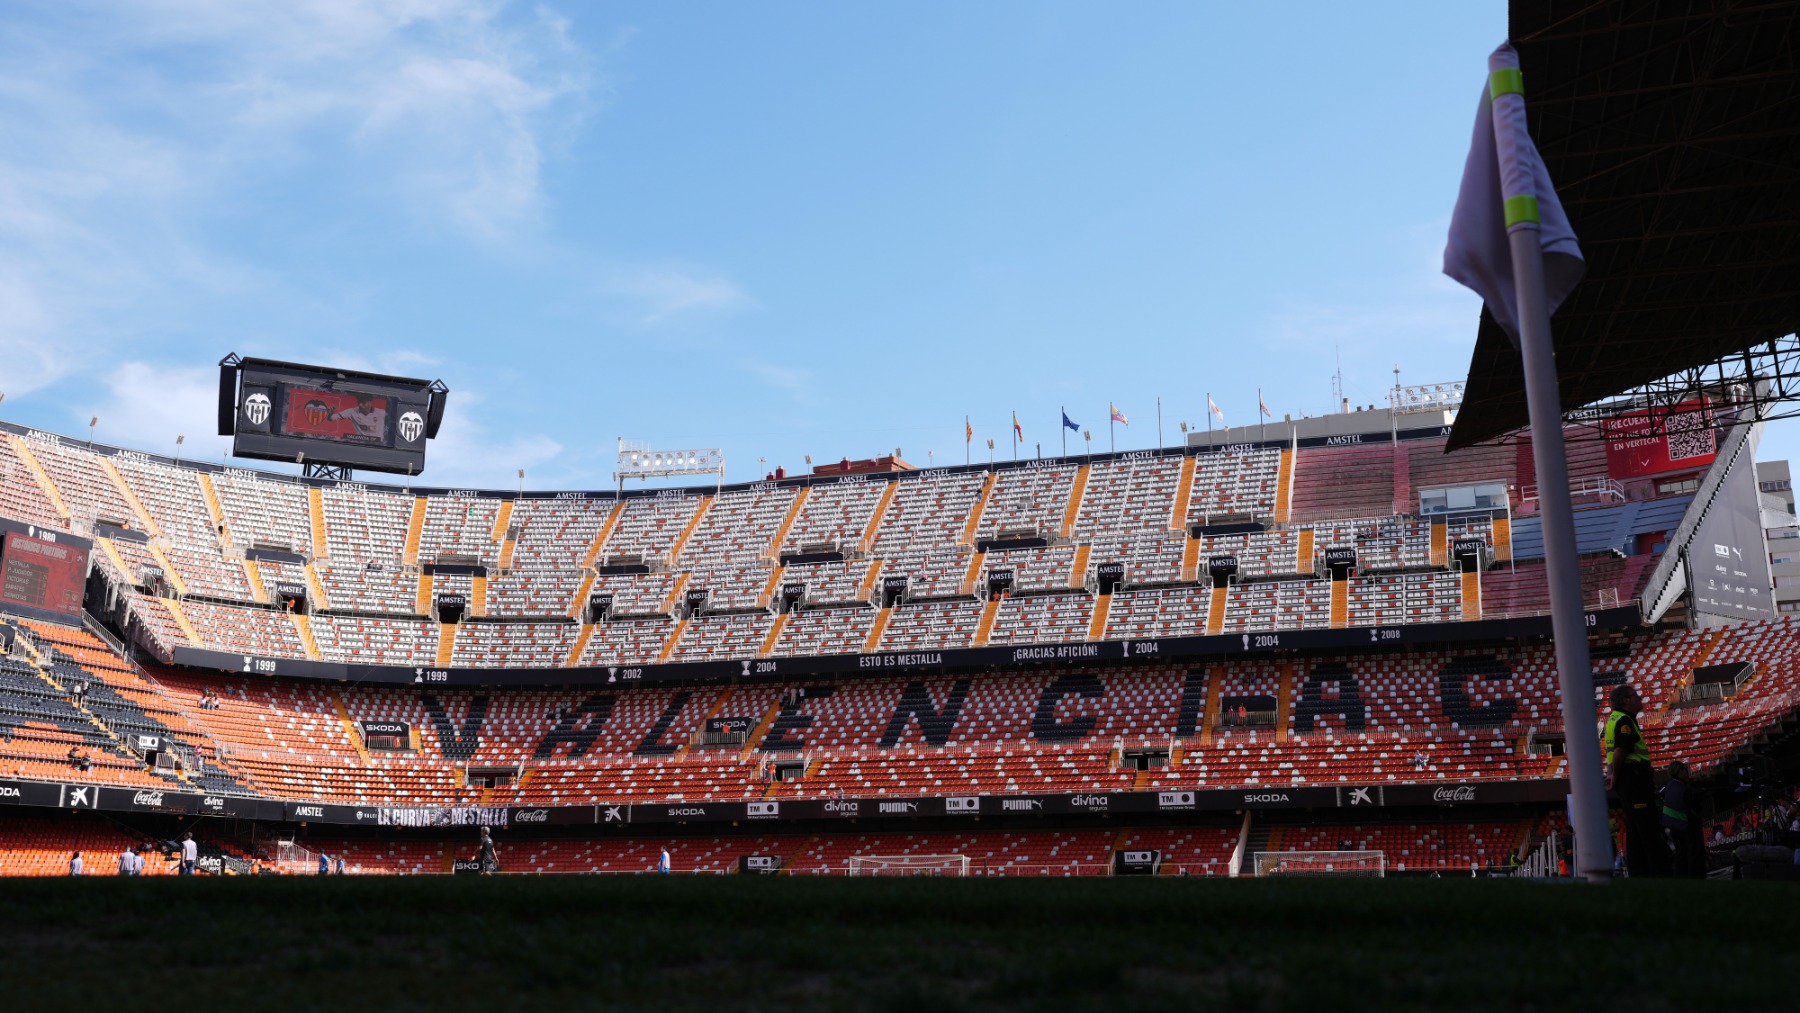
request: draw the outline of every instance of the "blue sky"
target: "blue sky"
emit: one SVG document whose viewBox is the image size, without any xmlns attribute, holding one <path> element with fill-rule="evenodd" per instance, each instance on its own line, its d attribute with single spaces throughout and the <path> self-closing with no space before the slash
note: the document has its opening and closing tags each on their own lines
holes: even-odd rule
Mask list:
<svg viewBox="0 0 1800 1013">
<path fill-rule="evenodd" d="M 1157 398 L 1170 444 L 1181 420 L 1201 425 L 1208 391 L 1234 424 L 1254 421 L 1257 388 L 1277 415 L 1326 412 L 1337 358 L 1354 403 L 1381 403 L 1397 363 L 1404 383 L 1462 378 L 1480 303 L 1438 272 L 1487 53 L 1505 35 L 1505 4 L 708 4 L 156 0 L 131 6 L 60 1 L 9 5 L 0 23 L 0 417 L 78 433 L 98 414 L 98 439 L 166 453 L 184 433 L 187 456 L 218 456 L 225 441 L 212 435 L 215 363 L 226 351 L 441 377 L 454 393 L 425 477 L 436 484 L 542 488 L 609 488 L 615 436 L 663 447 L 723 446 L 735 481 L 771 468 L 902 450 L 916 464 L 962 461 L 964 416 L 1006 456 L 1010 412 L 1017 409 L 1029 443 L 1057 448 L 1059 405 L 1102 440 L 1109 401 L 1131 416 L 1120 449 L 1155 446 Z M 1778 424 L 1759 457 L 1787 457 L 1788 424 Z"/>
</svg>

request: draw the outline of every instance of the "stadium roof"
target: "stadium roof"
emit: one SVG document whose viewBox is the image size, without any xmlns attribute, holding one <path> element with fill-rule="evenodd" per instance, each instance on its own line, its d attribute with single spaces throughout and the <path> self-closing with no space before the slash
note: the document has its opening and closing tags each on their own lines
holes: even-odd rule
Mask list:
<svg viewBox="0 0 1800 1013">
<path fill-rule="evenodd" d="M 1562 408 L 1567 411 L 1742 353 L 1800 330 L 1800 3 L 1730 0 L 1695 6 L 1685 0 L 1598 0 L 1578 6 L 1546 0 L 1513 0 L 1510 13 L 1510 38 L 1520 54 L 1531 128 L 1587 258 L 1587 274 L 1553 319 Z M 1452 450 L 1498 437 L 1528 424 L 1521 361 L 1507 337 L 1484 308 L 1461 410 L 1447 448 Z"/>
</svg>

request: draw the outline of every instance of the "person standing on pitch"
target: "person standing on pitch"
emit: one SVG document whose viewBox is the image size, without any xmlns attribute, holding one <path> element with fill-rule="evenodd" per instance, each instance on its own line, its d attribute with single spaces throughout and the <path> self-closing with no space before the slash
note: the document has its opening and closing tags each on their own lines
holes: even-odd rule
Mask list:
<svg viewBox="0 0 1800 1013">
<path fill-rule="evenodd" d="M 195 874 L 198 854 L 197 845 L 191 833 L 184 834 L 181 849 L 180 875 L 191 876 Z"/>
<path fill-rule="evenodd" d="M 1668 778 L 1661 792 L 1662 807 L 1661 811 L 1662 821 L 1674 846 L 1673 875 L 1679 878 L 1706 878 L 1705 847 L 1698 821 L 1695 817 L 1689 769 L 1683 761 L 1675 760 L 1669 764 L 1667 770 Z"/>
<path fill-rule="evenodd" d="M 671 860 L 669 852 L 666 846 L 661 848 L 657 867 L 658 874 L 669 874 L 672 870 Z"/>
<path fill-rule="evenodd" d="M 72 853 L 70 861 L 70 875 L 77 877 L 83 875 L 83 861 L 81 853 L 78 850 Z"/>
<path fill-rule="evenodd" d="M 1667 876 L 1668 857 L 1650 754 L 1637 720 L 1643 704 L 1636 690 L 1627 683 L 1613 687 L 1610 696 L 1612 711 L 1606 723 L 1603 739 L 1606 790 L 1616 794 L 1622 813 L 1626 837 L 1626 869 L 1631 878 Z"/>
<path fill-rule="evenodd" d="M 481 875 L 491 875 L 499 871 L 499 867 L 494 843 L 491 837 L 491 832 L 489 826 L 481 826 L 480 831 L 479 849 L 477 859 Z"/>
<path fill-rule="evenodd" d="M 136 856 L 134 850 L 128 845 L 121 853 L 118 860 L 119 874 L 123 876 L 133 876 L 137 875 L 136 864 Z"/>
</svg>

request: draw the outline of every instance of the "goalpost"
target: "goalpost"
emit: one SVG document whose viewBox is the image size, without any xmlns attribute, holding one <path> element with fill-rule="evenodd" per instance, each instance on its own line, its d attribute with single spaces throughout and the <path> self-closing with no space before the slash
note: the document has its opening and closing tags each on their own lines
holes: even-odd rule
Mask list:
<svg viewBox="0 0 1800 1013">
<path fill-rule="evenodd" d="M 1254 856 L 1255 876 L 1354 876 L 1385 878 L 1385 853 L 1380 851 L 1285 851 L 1281 852 L 1257 852 Z"/>
<path fill-rule="evenodd" d="M 849 876 L 968 876 L 970 858 L 960 855 L 868 855 L 848 858 L 847 871 Z"/>
</svg>

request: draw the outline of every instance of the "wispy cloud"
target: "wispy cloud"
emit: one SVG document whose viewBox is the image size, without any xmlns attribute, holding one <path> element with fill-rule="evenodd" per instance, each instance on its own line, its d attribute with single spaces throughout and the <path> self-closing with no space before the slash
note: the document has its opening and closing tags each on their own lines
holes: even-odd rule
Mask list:
<svg viewBox="0 0 1800 1013">
<path fill-rule="evenodd" d="M 186 437 L 179 450 L 183 458 L 210 459 L 229 449 L 230 438 L 216 436 L 217 369 L 173 366 L 131 360 L 105 374 L 102 384 L 107 396 L 72 406 L 67 432 L 85 434 L 89 418 L 100 418 L 94 434 L 99 441 L 162 454 L 176 452 L 176 436 Z"/>
<path fill-rule="evenodd" d="M 544 11 L 485 0 L 292 0 L 278 4 L 245 4 L 230 0 L 153 0 L 133 7 L 77 1 L 39 8 L 39 17 L 10 17 L 0 34 L 0 265 L 0 356 L 7 364 L 3 388 L 16 395 L 42 388 L 128 342 L 139 347 L 191 334 L 196 306 L 315 307 L 254 250 L 263 239 L 243 222 L 292 212 L 278 193 L 326 178 L 324 213 L 359 222 L 398 206 L 420 230 L 489 245 L 538 231 L 547 201 L 541 180 L 546 153 L 560 148 L 606 94 L 594 58 L 571 43 L 565 23 Z M 221 214 L 238 219 L 230 231 L 217 229 Z"/>
<path fill-rule="evenodd" d="M 613 266 L 602 271 L 597 287 L 600 294 L 625 306 L 627 314 L 640 325 L 651 326 L 689 315 L 735 311 L 748 305 L 749 299 L 737 284 L 726 277 L 697 269 L 666 265 L 662 266 Z"/>
</svg>

